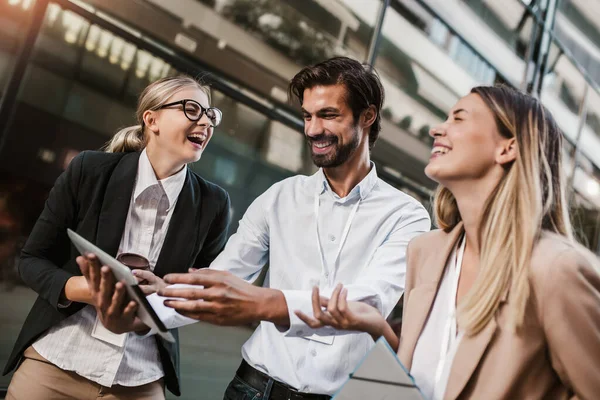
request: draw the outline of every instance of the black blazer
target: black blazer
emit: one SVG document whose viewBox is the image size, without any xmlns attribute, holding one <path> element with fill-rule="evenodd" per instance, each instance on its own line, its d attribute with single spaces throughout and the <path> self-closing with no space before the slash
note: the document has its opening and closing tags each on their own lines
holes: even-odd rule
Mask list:
<svg viewBox="0 0 600 400">
<path fill-rule="evenodd" d="M 114 257 L 117 253 L 128 212 L 135 181 L 140 153 L 109 153 L 86 151 L 75 157 L 67 169 L 57 180 L 22 252 L 19 267 L 20 274 L 25 283 L 39 294 L 25 322 L 4 370 L 5 375 L 17 366 L 25 349 L 50 328 L 83 308 L 84 303 L 72 303 L 68 308 L 58 308 L 58 302 L 68 278 L 81 274 L 75 259 L 79 254 L 68 238 L 66 231 L 69 227 Z M 229 220 L 229 196 L 225 190 L 206 181 L 188 168 L 184 185 L 179 196 L 154 272 L 158 277 L 173 272 L 187 272 L 190 267 L 200 268 L 208 266 L 222 250 L 227 240 L 227 228 Z M 168 343 L 156 335 L 157 345 L 165 374 L 165 386 L 176 395 L 180 395 L 179 374 L 179 343 L 177 331 L 171 330 L 177 343 Z"/>
</svg>

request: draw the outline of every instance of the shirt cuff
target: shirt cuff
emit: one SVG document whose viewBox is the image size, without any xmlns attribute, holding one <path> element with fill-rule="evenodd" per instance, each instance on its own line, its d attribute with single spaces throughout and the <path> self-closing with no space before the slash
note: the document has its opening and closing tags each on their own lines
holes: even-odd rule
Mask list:
<svg viewBox="0 0 600 400">
<path fill-rule="evenodd" d="M 296 315 L 294 311 L 300 311 L 306 315 L 313 317 L 312 300 L 312 291 L 290 290 L 281 290 L 284 296 L 287 304 L 290 323 L 290 327 L 287 330 L 280 327 L 276 328 L 286 336 L 297 337 L 309 337 L 313 335 L 324 336 L 331 336 L 336 334 L 336 330 L 333 328 L 328 326 L 316 329 L 311 328 Z"/>
<path fill-rule="evenodd" d="M 160 296 L 156 293 L 152 293 L 145 298 L 156 313 L 158 317 L 163 323 L 167 329 L 173 329 L 199 322 L 197 320 L 181 315 L 175 309 L 164 306 L 164 301 L 170 299 L 165 297 Z M 158 333 L 158 329 L 153 329 L 144 336 Z M 168 287 L 186 287 L 186 285 L 179 284 L 177 285 L 171 285 Z"/>
<path fill-rule="evenodd" d="M 69 279 L 75 275 L 63 269 L 58 269 L 53 276 L 53 281 L 52 283 L 53 289 L 50 293 L 48 300 L 56 309 L 64 309 L 69 307 L 72 302 L 65 298 L 63 295 L 65 289 L 66 283 Z"/>
<path fill-rule="evenodd" d="M 70 307 L 72 303 L 73 302 L 67 299 L 59 299 L 57 306 L 60 309 L 62 309 Z"/>
</svg>

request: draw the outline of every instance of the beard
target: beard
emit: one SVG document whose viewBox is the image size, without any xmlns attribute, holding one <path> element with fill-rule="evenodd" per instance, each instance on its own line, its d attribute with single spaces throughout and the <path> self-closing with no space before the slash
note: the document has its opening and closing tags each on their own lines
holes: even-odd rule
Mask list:
<svg viewBox="0 0 600 400">
<path fill-rule="evenodd" d="M 353 155 L 360 145 L 360 135 L 358 127 L 353 129 L 353 134 L 351 140 L 347 144 L 341 145 L 338 144 L 338 139 L 336 136 L 323 134 L 311 137 L 307 137 L 307 141 L 310 149 L 313 162 L 317 167 L 324 168 L 330 168 L 337 167 L 343 164 Z M 333 149 L 325 154 L 314 154 L 312 146 L 313 142 L 319 141 L 323 141 L 326 140 L 331 140 Z"/>
</svg>

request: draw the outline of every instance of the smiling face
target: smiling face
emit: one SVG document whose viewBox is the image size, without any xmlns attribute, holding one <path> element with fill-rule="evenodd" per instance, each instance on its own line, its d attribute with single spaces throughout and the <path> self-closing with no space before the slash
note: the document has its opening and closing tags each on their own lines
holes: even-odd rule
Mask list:
<svg viewBox="0 0 600 400">
<path fill-rule="evenodd" d="M 313 161 L 318 167 L 330 168 L 342 165 L 355 154 L 358 148 L 367 140 L 359 121 L 355 121 L 351 108 L 347 105 L 345 85 L 340 84 L 335 85 L 317 86 L 304 90 L 302 108 L 305 125 L 305 135 L 310 148 Z"/>
<path fill-rule="evenodd" d="M 479 95 L 472 93 L 459 100 L 450 112 L 447 120 L 442 124 L 431 129 L 430 135 L 434 138 L 434 142 L 429 163 L 425 170 L 427 176 L 445 186 L 457 181 L 472 181 L 482 179 L 490 175 L 498 176 L 503 173 L 503 165 L 514 160 L 514 139 L 503 137 L 498 131 L 493 113 Z"/>
<path fill-rule="evenodd" d="M 144 123 L 148 133 L 148 151 L 170 160 L 174 164 L 185 164 L 198 161 L 211 138 L 213 133 L 213 128 L 209 119 L 205 114 L 196 122 L 189 120 L 184 113 L 183 105 L 179 104 L 155 111 L 145 111 L 144 116 Z M 196 87 L 189 87 L 178 91 L 163 103 L 166 104 L 188 99 L 195 101 L 205 108 L 209 107 L 208 95 Z M 188 103 L 185 108 L 189 108 L 188 115 L 196 111 L 193 103 Z"/>
</svg>

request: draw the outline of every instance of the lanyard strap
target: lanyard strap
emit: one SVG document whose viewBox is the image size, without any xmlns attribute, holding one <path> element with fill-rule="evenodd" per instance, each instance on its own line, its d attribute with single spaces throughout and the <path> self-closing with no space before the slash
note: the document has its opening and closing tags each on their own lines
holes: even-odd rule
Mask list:
<svg viewBox="0 0 600 400">
<path fill-rule="evenodd" d="M 445 366 L 448 361 L 448 354 L 452 344 L 456 339 L 457 334 L 456 313 L 456 298 L 461 271 L 465 247 L 466 247 L 466 234 L 463 238 L 458 251 L 454 253 L 456 255 L 454 268 L 451 269 L 451 275 L 450 275 L 452 284 L 450 292 L 451 297 L 448 302 L 448 307 L 449 307 L 445 326 L 443 332 L 442 342 L 440 350 L 440 358 L 436 369 L 434 393 L 442 389 L 440 386 L 442 376 Z"/>
<path fill-rule="evenodd" d="M 319 251 L 319 256 L 323 272 L 325 273 L 327 271 L 324 260 L 324 256 L 320 240 L 319 231 L 319 218 L 320 198 L 320 194 L 316 192 L 314 200 L 314 210 L 316 221 L 316 233 L 317 247 Z M 359 206 L 361 200 L 360 196 L 356 204 L 352 209 L 348 218 L 340 240 L 340 243 L 333 262 L 334 266 L 339 257 L 344 244 L 348 235 L 350 228 Z"/>
</svg>

